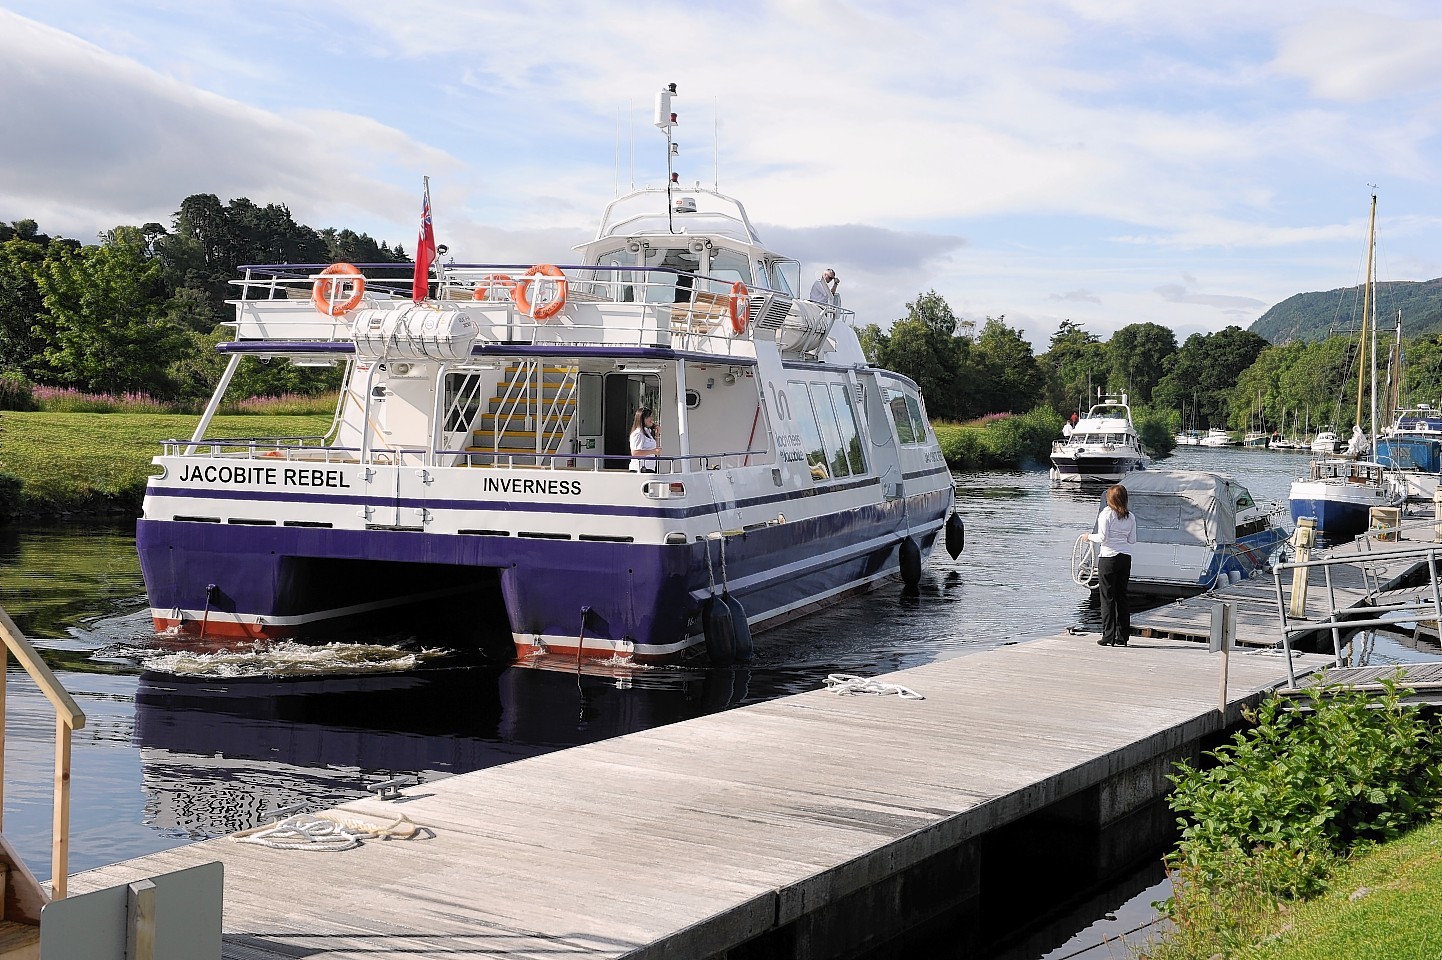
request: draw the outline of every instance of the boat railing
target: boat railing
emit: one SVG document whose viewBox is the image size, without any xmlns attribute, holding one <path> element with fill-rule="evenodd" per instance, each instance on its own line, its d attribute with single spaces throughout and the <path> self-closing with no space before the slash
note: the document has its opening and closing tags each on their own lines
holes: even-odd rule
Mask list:
<svg viewBox="0 0 1442 960">
<path fill-rule="evenodd" d="M 63 899 L 67 894 L 71 785 L 72 731 L 85 727 L 85 714 L 4 610 L 0 608 L 0 641 L 4 642 L 0 654 L 0 817 L 3 817 L 6 682 L 8 658 L 12 655 L 54 707 L 56 718 L 56 742 L 53 803 L 51 877 L 51 899 Z M 4 899 L 12 899 L 7 891 Z"/>
<path fill-rule="evenodd" d="M 1356 538 L 1344 552 L 1305 561 L 1281 562 L 1273 566 L 1274 590 L 1283 649 L 1288 661 L 1289 684 L 1297 686 L 1292 664 L 1292 642 L 1295 637 L 1327 631 L 1332 635 L 1334 660 L 1339 667 L 1345 664 L 1342 651 L 1342 633 L 1368 628 L 1403 628 L 1420 620 L 1442 620 L 1442 594 L 1438 580 L 1442 541 L 1398 549 L 1398 542 L 1406 539 L 1407 531 L 1424 532 L 1427 537 L 1442 536 L 1442 525 L 1432 518 L 1418 521 L 1397 523 L 1372 529 Z M 1413 597 L 1390 602 L 1380 602 L 1387 577 L 1401 565 L 1426 565 L 1430 587 Z M 1304 602 L 1295 608 L 1283 592 L 1283 575 L 1292 574 L 1294 595 L 1310 570 L 1321 570 L 1326 599 L 1324 615 L 1307 614 Z M 1354 567 L 1361 573 L 1364 603 L 1351 604 L 1338 597 L 1334 574 L 1338 567 Z M 1387 544 L 1386 550 L 1374 550 L 1374 544 Z"/>
<path fill-rule="evenodd" d="M 616 463 L 630 465 L 630 453 L 596 454 L 548 450 L 540 451 L 457 450 L 447 448 L 393 447 L 369 451 L 366 462 L 375 465 L 449 465 L 469 467 L 485 466 L 536 469 L 561 469 L 600 472 L 617 470 Z M 167 440 L 163 444 L 165 455 L 253 460 L 269 465 L 300 463 L 355 464 L 361 462 L 363 452 L 360 447 L 294 445 L 272 439 L 206 439 L 198 441 Z M 661 473 L 697 472 L 753 466 L 771 451 L 762 449 L 695 453 L 690 455 L 653 458 Z M 192 446 L 197 450 L 190 454 L 184 452 Z"/>
<path fill-rule="evenodd" d="M 815 357 L 835 321 L 852 321 L 855 313 L 839 306 L 802 301 L 785 292 L 731 280 L 656 267 L 559 265 L 560 276 L 528 275 L 530 265 L 512 264 L 446 265 L 433 285 L 437 300 L 459 307 L 461 303 L 480 328 L 476 345 L 503 344 L 669 347 L 721 355 L 754 354 L 750 341 L 761 333 L 776 337 L 784 352 Z M 305 344 L 351 341 L 353 316 L 322 314 L 309 299 L 323 264 L 274 267 L 247 266 L 235 284 L 239 289 L 234 322 L 237 340 L 283 342 L 296 353 Z M 358 265 L 367 276 L 364 293 L 354 310 L 410 301 L 410 277 L 399 278 L 401 264 Z M 564 304 L 553 316 L 532 316 L 564 296 Z"/>
</svg>

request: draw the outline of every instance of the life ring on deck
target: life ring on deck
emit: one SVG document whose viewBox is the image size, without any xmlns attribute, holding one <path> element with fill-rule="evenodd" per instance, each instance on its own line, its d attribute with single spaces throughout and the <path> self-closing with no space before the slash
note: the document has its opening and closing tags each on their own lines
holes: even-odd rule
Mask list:
<svg viewBox="0 0 1442 960">
<path fill-rule="evenodd" d="M 497 289 L 505 290 L 506 296 L 513 299 L 516 286 L 516 281 L 507 274 L 490 274 L 483 277 L 476 283 L 473 294 L 473 300 L 482 301 L 491 299 L 490 293 Z"/>
<path fill-rule="evenodd" d="M 562 270 L 551 264 L 539 264 L 530 268 L 514 285 L 511 294 L 520 311 L 538 321 L 545 321 L 556 315 L 564 308 L 567 298 L 568 282 Z M 529 293 L 532 282 L 546 276 L 555 287 L 555 298 L 547 302 L 540 303 L 534 307 Z"/>
<path fill-rule="evenodd" d="M 329 316 L 338 317 L 355 308 L 362 300 L 365 290 L 365 280 L 360 270 L 349 263 L 339 262 L 326 267 L 315 280 L 312 295 L 312 301 L 317 310 Z M 352 292 L 343 299 L 338 298 L 348 284 Z"/>
<path fill-rule="evenodd" d="M 728 299 L 728 314 L 732 335 L 740 335 L 745 332 L 749 321 L 749 291 L 743 282 L 737 281 L 732 284 Z"/>
</svg>

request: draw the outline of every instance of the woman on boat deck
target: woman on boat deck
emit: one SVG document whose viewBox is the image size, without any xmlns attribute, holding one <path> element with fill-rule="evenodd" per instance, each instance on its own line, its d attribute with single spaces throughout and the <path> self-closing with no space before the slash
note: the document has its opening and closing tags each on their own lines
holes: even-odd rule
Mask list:
<svg viewBox="0 0 1442 960">
<path fill-rule="evenodd" d="M 661 453 L 652 408 L 642 407 L 636 413 L 633 422 L 633 429 L 630 434 L 629 443 L 632 457 L 629 468 L 632 472 L 657 472 L 657 457 Z"/>
<path fill-rule="evenodd" d="M 1101 645 L 1126 646 L 1130 633 L 1130 615 L 1128 587 L 1132 559 L 1130 546 L 1136 543 L 1136 519 L 1129 511 L 1127 489 L 1119 483 L 1106 490 L 1106 503 L 1099 515 L 1095 532 L 1088 535 L 1091 541 L 1099 545 L 1099 588 L 1102 619 L 1102 636 L 1097 642 Z"/>
</svg>

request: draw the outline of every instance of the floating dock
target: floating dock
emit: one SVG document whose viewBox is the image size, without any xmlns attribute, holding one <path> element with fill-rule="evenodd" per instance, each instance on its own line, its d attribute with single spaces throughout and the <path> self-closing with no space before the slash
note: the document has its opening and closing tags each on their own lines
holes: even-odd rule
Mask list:
<svg viewBox="0 0 1442 960">
<path fill-rule="evenodd" d="M 744 955 L 818 958 L 849 955 L 904 941 L 909 932 L 957 910 L 976 912 L 996 871 L 1017 869 L 1014 856 L 987 854 L 986 835 L 1046 811 L 1057 811 L 1071 829 L 1103 828 L 1158 805 L 1174 761 L 1194 759 L 1241 719 L 1241 711 L 1287 681 L 1286 661 L 1274 650 L 1233 650 L 1224 708 L 1219 710 L 1220 657 L 1203 645 L 1161 638 L 1133 640 L 1128 648 L 1099 647 L 1093 634 L 1055 636 L 976 653 L 876 678 L 924 696 L 842 695 L 822 689 L 408 788 L 397 800 L 361 799 L 334 808 L 341 817 L 384 825 L 403 815 L 428 829 L 421 838 L 368 842 L 336 854 L 279 850 L 218 838 L 72 876 L 72 896 L 215 861 L 224 864 L 223 956 L 232 960 L 441 956 L 551 958 L 715 958 Z M 1297 670 L 1316 669 L 1331 658 L 1299 656 Z"/>
</svg>

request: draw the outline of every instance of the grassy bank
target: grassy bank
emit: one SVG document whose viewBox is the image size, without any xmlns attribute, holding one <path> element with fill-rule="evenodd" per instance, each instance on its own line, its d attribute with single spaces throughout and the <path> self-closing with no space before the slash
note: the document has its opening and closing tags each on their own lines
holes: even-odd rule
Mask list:
<svg viewBox="0 0 1442 960">
<path fill-rule="evenodd" d="M 162 440 L 190 438 L 198 419 L 191 415 L 136 413 L 64 413 L 11 411 L 0 414 L 0 472 L 19 478 L 19 490 L 8 496 L 0 485 L 0 516 L 38 517 L 77 512 L 138 513 L 151 467 L 151 458 L 160 453 Z M 213 437 L 312 436 L 322 434 L 331 423 L 328 415 L 286 416 L 248 415 L 216 417 L 208 433 Z"/>
</svg>

